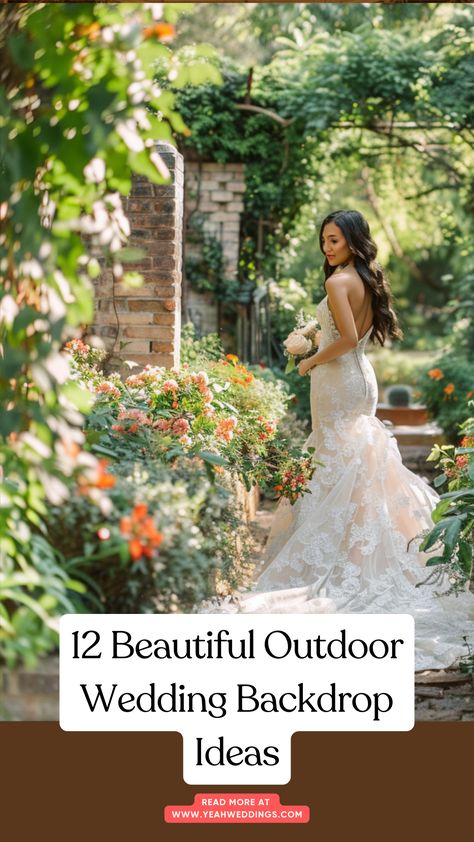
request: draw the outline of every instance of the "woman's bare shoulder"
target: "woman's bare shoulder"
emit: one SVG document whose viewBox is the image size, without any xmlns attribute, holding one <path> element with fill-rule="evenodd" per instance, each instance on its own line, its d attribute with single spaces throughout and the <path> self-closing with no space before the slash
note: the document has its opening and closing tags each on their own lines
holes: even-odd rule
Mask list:
<svg viewBox="0 0 474 842">
<path fill-rule="evenodd" d="M 348 292 L 357 290 L 363 282 L 358 273 L 348 268 L 333 274 L 326 279 L 326 288 L 328 292 L 343 288 Z"/>
</svg>

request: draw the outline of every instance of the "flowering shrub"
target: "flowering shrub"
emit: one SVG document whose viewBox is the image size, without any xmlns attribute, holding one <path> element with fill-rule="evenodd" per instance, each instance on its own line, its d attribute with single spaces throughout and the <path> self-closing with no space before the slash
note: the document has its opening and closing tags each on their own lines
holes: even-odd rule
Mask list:
<svg viewBox="0 0 474 842">
<path fill-rule="evenodd" d="M 469 401 L 474 397 L 474 378 L 472 372 L 472 362 L 453 354 L 449 354 L 437 360 L 436 365 L 426 370 L 418 382 L 422 399 L 431 415 L 453 442 L 457 439 L 459 427 L 470 415 Z"/>
<path fill-rule="evenodd" d="M 469 417 L 461 427 L 462 436 L 458 445 L 435 446 L 428 460 L 438 462 L 442 472 L 435 480 L 435 487 L 447 486 L 448 490 L 442 494 L 439 502 L 433 513 L 434 527 L 422 542 L 421 549 L 440 548 L 440 553 L 428 561 L 428 565 L 445 564 L 449 566 L 449 580 L 454 591 L 464 588 L 466 582 L 472 576 L 472 555 L 474 516 L 474 417 Z"/>
<path fill-rule="evenodd" d="M 75 377 L 93 393 L 95 402 L 88 420 L 88 439 L 121 459 L 132 453 L 136 459 L 147 460 L 151 457 L 165 459 L 182 451 L 199 456 L 212 466 L 225 467 L 242 480 L 249 489 L 255 482 L 271 491 L 275 486 L 274 476 L 282 460 L 286 460 L 286 470 L 309 479 L 306 456 L 294 449 L 289 456 L 287 443 L 278 437 L 278 423 L 285 415 L 288 398 L 279 382 L 262 381 L 231 353 L 221 360 L 207 362 L 207 370 L 193 371 L 187 366 L 179 371 L 169 371 L 159 367 L 147 366 L 137 374 L 132 374 L 122 383 L 112 375 L 104 376 L 98 369 L 96 359 L 91 366 L 82 349 L 69 348 Z M 294 502 L 304 490 L 304 482 L 298 492 L 285 484 L 279 493 Z"/>
<path fill-rule="evenodd" d="M 246 552 L 246 534 L 228 477 L 213 474 L 211 479 L 202 460 L 183 451 L 167 463 L 157 460 L 137 463 L 132 452 L 129 457 L 109 464 L 109 469 L 114 471 L 113 483 L 107 491 L 112 508 L 106 518 L 79 493 L 73 494 L 64 505 L 52 508 L 48 525 L 49 538 L 67 561 L 68 567 L 87 588 L 80 598 L 81 610 L 104 610 L 108 612 L 170 612 L 190 610 L 195 603 L 214 593 L 213 571 L 220 571 L 223 588 L 239 584 L 247 571 Z M 237 547 L 240 553 L 237 565 Z"/>
<path fill-rule="evenodd" d="M 302 454 L 300 448 L 291 449 L 277 431 L 288 399 L 279 383 L 262 381 L 233 355 L 207 362 L 207 368 L 194 371 L 185 366 L 179 371 L 150 366 L 121 380 L 116 374 L 104 375 L 100 369 L 102 356 L 85 344 L 73 342 L 66 347 L 74 380 L 89 391 L 94 404 L 87 418 L 85 434 L 88 449 L 98 458 L 87 479 L 79 475 L 67 501 L 50 508 L 47 524 L 48 539 L 83 591 L 76 596 L 76 610 L 105 610 L 109 612 L 186 611 L 215 592 L 217 579 L 222 594 L 242 584 L 252 569 L 248 559 L 249 534 L 241 519 L 235 484 L 240 477 L 249 489 L 254 482 L 293 502 L 304 492 L 314 469 L 310 454 Z M 104 496 L 107 504 L 97 505 L 96 494 Z"/>
</svg>

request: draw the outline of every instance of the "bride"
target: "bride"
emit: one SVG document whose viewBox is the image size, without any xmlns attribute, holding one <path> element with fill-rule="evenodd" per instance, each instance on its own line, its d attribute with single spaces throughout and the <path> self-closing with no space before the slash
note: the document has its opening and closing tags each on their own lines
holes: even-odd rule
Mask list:
<svg viewBox="0 0 474 842">
<path fill-rule="evenodd" d="M 326 295 L 316 308 L 321 328 L 318 352 L 299 363 L 299 374 L 310 375 L 312 431 L 304 447 L 315 447 L 314 457 L 323 464 L 315 472 L 307 493 L 292 507 L 287 499 L 280 500 L 267 545 L 263 570 L 251 592 L 239 597 L 238 605 L 228 603 L 217 610 L 257 613 L 410 613 L 416 618 L 416 669 L 439 668 L 452 664 L 465 650 L 462 636 L 474 634 L 474 598 L 469 594 L 438 596 L 450 587 L 444 570 L 425 566 L 429 555 L 419 552 L 420 535 L 432 527 L 431 513 L 439 496 L 422 480 L 403 466 L 396 441 L 387 428 L 376 418 L 377 388 L 375 373 L 365 353 L 368 343 L 401 336 L 384 272 L 375 261 L 377 250 L 366 220 L 358 211 L 335 211 L 325 218 L 320 229 L 320 246 L 325 258 Z M 425 583 L 432 570 L 439 571 L 435 584 Z"/>
</svg>

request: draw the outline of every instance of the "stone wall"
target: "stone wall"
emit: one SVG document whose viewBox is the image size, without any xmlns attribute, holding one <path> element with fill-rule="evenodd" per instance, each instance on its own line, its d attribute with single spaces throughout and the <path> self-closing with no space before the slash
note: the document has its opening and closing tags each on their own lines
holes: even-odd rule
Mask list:
<svg viewBox="0 0 474 842">
<path fill-rule="evenodd" d="M 144 276 L 144 285 L 138 288 L 130 287 L 114 279 L 110 270 L 106 270 L 95 283 L 96 311 L 91 331 L 102 338 L 107 349 L 112 352 L 114 359 L 131 359 L 141 365 L 179 366 L 179 351 L 181 315 L 182 248 L 184 167 L 182 155 L 168 143 L 157 143 L 157 150 L 171 172 L 171 179 L 169 184 L 153 184 L 145 177 L 133 176 L 131 195 L 124 201 L 124 209 L 132 227 L 129 246 L 142 248 L 146 255 L 136 264 L 124 263 L 124 271 L 138 271 Z M 127 344 L 120 350 L 120 343 Z"/>
</svg>

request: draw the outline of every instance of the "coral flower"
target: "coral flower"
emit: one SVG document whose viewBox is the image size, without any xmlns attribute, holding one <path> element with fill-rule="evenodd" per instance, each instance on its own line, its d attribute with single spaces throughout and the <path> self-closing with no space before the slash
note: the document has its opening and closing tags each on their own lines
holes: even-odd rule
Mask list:
<svg viewBox="0 0 474 842">
<path fill-rule="evenodd" d="M 135 561 L 142 557 L 142 544 L 138 538 L 133 538 L 128 542 L 128 546 L 131 558 Z"/>
<path fill-rule="evenodd" d="M 163 21 L 145 28 L 143 31 L 143 35 L 146 40 L 154 36 L 164 43 L 172 41 L 176 33 L 175 27 L 171 24 Z"/>
<path fill-rule="evenodd" d="M 81 339 L 74 339 L 66 342 L 65 349 L 70 352 L 78 353 L 86 357 L 90 350 L 90 346 L 82 341 Z"/>
<path fill-rule="evenodd" d="M 474 391 L 470 391 L 466 393 L 466 398 L 470 399 L 471 398 L 473 397 L 474 393 Z"/>
<path fill-rule="evenodd" d="M 175 435 L 180 436 L 186 435 L 189 432 L 190 428 L 189 422 L 183 418 L 177 418 L 172 425 L 172 431 Z"/>
<path fill-rule="evenodd" d="M 163 418 L 160 418 L 155 422 L 153 426 L 161 432 L 164 432 L 169 430 L 171 426 L 171 421 Z"/>
<path fill-rule="evenodd" d="M 165 392 L 175 392 L 179 389 L 178 384 L 174 379 L 170 379 L 165 381 L 164 381 L 162 385 L 162 390 Z"/>
<path fill-rule="evenodd" d="M 116 478 L 107 472 L 108 460 L 104 459 L 100 459 L 98 466 L 98 472 L 94 484 L 95 487 L 101 489 L 105 489 L 114 487 L 116 483 Z"/>
<path fill-rule="evenodd" d="M 462 469 L 463 468 L 467 466 L 469 461 L 467 456 L 463 455 L 460 455 L 456 457 L 455 462 L 457 467 Z"/>
<path fill-rule="evenodd" d="M 132 513 L 132 518 L 135 520 L 139 520 L 144 518 L 148 511 L 148 505 L 143 503 L 139 503 L 134 506 Z"/>
<path fill-rule="evenodd" d="M 444 388 L 443 390 L 446 395 L 451 395 L 455 390 L 455 385 L 452 383 L 448 383 Z"/>
<path fill-rule="evenodd" d="M 112 383 L 105 381 L 95 387 L 95 392 L 99 394 L 102 393 L 111 395 L 115 399 L 120 399 L 121 393 L 119 389 Z"/>
<path fill-rule="evenodd" d="M 128 547 L 130 555 L 133 561 L 137 561 L 144 556 L 148 558 L 152 558 L 155 550 L 161 543 L 163 539 L 163 535 L 157 530 L 153 519 L 148 513 L 148 506 L 143 503 L 136 503 L 130 516 L 125 516 L 120 519 L 120 531 L 128 540 Z"/>
<path fill-rule="evenodd" d="M 441 369 L 437 368 L 435 368 L 428 371 L 428 375 L 431 379 L 435 380 L 439 380 L 443 379 L 444 375 L 444 374 Z"/>
</svg>

